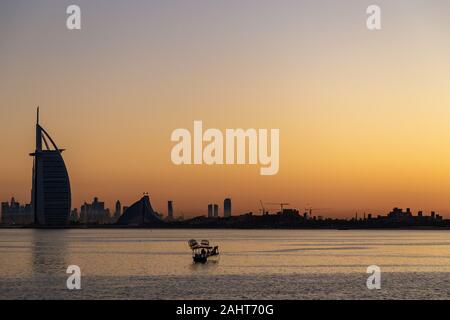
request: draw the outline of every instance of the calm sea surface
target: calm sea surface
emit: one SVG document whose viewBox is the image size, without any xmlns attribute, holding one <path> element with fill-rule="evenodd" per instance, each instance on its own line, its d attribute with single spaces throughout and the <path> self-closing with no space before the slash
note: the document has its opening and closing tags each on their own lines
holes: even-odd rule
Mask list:
<svg viewBox="0 0 450 320">
<path fill-rule="evenodd" d="M 378 231 L 232 230 L 110 230 L 100 229 L 78 230 L 36 230 L 0 229 L 0 299 L 7 299 L 450 299 L 450 231 Z M 187 241 L 192 238 L 199 240 L 206 239 L 220 246 L 221 255 L 219 260 L 202 265 L 193 265 Z M 366 286 L 366 270 L 369 265 L 378 265 L 382 271 L 381 290 L 368 290 Z M 67 290 L 66 285 L 67 276 L 66 270 L 69 265 L 79 265 L 82 275 L 81 290 Z"/>
</svg>

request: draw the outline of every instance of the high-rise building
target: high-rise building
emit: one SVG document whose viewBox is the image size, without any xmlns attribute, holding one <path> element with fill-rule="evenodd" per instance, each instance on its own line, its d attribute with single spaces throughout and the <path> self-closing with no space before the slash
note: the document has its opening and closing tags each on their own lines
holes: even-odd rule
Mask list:
<svg viewBox="0 0 450 320">
<path fill-rule="evenodd" d="M 216 204 L 214 204 L 214 210 L 213 215 L 216 219 L 218 216 L 219 206 Z"/>
<path fill-rule="evenodd" d="M 80 219 L 82 223 L 101 224 L 110 222 L 110 210 L 105 208 L 105 203 L 100 201 L 96 196 L 91 204 L 85 202 L 81 207 L 80 214 Z"/>
<path fill-rule="evenodd" d="M 7 223 L 7 214 L 9 207 L 9 203 L 7 202 L 2 202 L 1 205 L 1 223 L 3 223 L 3 224 Z"/>
<path fill-rule="evenodd" d="M 168 204 L 168 217 L 169 219 L 173 219 L 173 201 L 170 201 L 169 199 Z"/>
<path fill-rule="evenodd" d="M 33 212 L 31 204 L 27 204 L 23 205 L 16 201 L 14 197 L 12 197 L 10 203 L 6 202 L 1 202 L 1 222 L 4 224 L 11 224 L 9 225 L 16 224 L 21 225 L 32 224 L 34 221 L 33 216 Z"/>
<path fill-rule="evenodd" d="M 208 204 L 208 218 L 212 218 L 213 216 L 213 204 Z"/>
<path fill-rule="evenodd" d="M 32 191 L 32 205 L 34 212 L 34 222 L 39 225 L 58 226 L 63 226 L 68 224 L 71 210 L 71 193 L 69 177 L 62 155 L 63 149 L 59 149 L 48 133 L 39 125 L 39 107 L 37 111 L 36 134 L 36 152 L 29 154 L 34 157 L 33 166 Z"/>
<path fill-rule="evenodd" d="M 224 217 L 231 217 L 231 200 L 230 198 L 226 198 L 224 201 Z"/>
<path fill-rule="evenodd" d="M 79 217 L 78 210 L 79 209 L 75 208 L 73 209 L 72 210 L 70 216 L 70 222 L 75 223 L 79 222 Z"/>
<path fill-rule="evenodd" d="M 114 219 L 117 221 L 120 217 L 122 213 L 122 209 L 121 204 L 119 200 L 117 200 L 115 206 Z"/>
</svg>

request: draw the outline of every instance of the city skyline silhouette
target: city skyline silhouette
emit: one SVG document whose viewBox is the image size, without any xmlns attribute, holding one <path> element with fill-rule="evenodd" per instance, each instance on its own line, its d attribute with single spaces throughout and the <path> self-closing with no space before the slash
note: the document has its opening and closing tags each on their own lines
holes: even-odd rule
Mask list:
<svg viewBox="0 0 450 320">
<path fill-rule="evenodd" d="M 83 1 L 83 29 L 69 32 L 65 25 L 65 4 L 29 3 L 26 10 L 20 10 L 13 4 L 2 3 L 0 13 L 0 37 L 8 45 L 2 46 L 0 89 L 2 100 L 0 111 L 0 145 L 5 156 L 0 159 L 0 199 L 5 201 L 13 195 L 22 202 L 30 202 L 30 160 L 26 155 L 34 149 L 32 124 L 36 105 L 40 105 L 46 119 L 41 121 L 61 147 L 67 147 L 64 157 L 71 177 L 72 203 L 77 206 L 98 196 L 112 209 L 117 198 L 131 205 L 142 192 L 150 192 L 155 209 L 165 208 L 167 199 L 172 199 L 187 217 L 205 211 L 205 203 L 222 203 L 224 196 L 232 197 L 237 212 L 259 211 L 259 202 L 287 202 L 300 209 L 308 206 L 330 208 L 328 216 L 351 216 L 356 212 L 387 212 L 394 207 L 413 208 L 427 212 L 436 211 L 448 217 L 450 213 L 450 146 L 446 138 L 450 136 L 448 78 L 450 67 L 446 31 L 450 23 L 443 15 L 450 10 L 448 3 L 430 6 L 416 2 L 415 7 L 421 14 L 402 9 L 412 4 L 403 0 L 383 5 L 390 15 L 381 31 L 367 31 L 365 6 L 351 3 L 322 3 L 290 2 L 283 7 L 271 2 L 261 7 L 254 3 L 188 4 L 179 1 L 169 4 L 140 2 L 130 9 L 125 3 L 97 4 Z M 280 167 L 277 175 L 261 178 L 257 166 L 175 166 L 170 160 L 170 134 L 174 129 L 190 127 L 194 120 L 201 120 L 208 128 L 280 128 Z"/>
<path fill-rule="evenodd" d="M 78 1 L 33 0 L 0 2 L 0 300 L 31 301 L 35 315 L 44 299 L 45 316 L 50 313 L 49 303 L 94 303 L 102 314 L 136 311 L 134 299 L 148 312 L 179 318 L 283 318 L 305 312 L 311 299 L 313 312 L 354 313 L 351 301 L 440 300 L 450 299 L 450 40 L 450 0 L 379 0 L 375 3 L 356 0 L 299 0 L 265 1 L 256 0 Z M 401 303 L 402 313 L 415 310 Z M 74 305 L 69 311 L 87 313 Z M 332 308 L 320 308 L 322 299 Z M 12 310 L 21 312 L 15 301 Z M 374 305 L 370 310 L 386 311 Z"/>
</svg>

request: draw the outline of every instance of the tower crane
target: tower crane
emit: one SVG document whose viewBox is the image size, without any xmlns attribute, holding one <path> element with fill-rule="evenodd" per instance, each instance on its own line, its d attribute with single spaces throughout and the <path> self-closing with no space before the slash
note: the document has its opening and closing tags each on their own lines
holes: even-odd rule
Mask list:
<svg viewBox="0 0 450 320">
<path fill-rule="evenodd" d="M 283 207 L 289 205 L 290 205 L 290 203 L 286 203 L 280 202 L 277 203 L 273 202 L 269 202 L 265 204 L 274 205 L 279 205 L 281 210 L 280 212 L 283 213 Z"/>
<path fill-rule="evenodd" d="M 262 200 L 260 200 L 260 204 L 263 216 L 264 215 L 266 214 L 266 211 L 263 204 Z"/>
</svg>

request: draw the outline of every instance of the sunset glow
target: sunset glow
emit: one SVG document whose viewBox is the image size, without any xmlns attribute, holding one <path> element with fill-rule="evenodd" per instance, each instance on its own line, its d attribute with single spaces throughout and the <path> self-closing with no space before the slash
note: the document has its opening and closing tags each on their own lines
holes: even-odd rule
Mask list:
<svg viewBox="0 0 450 320">
<path fill-rule="evenodd" d="M 30 202 L 32 160 L 28 155 L 34 148 L 35 108 L 41 107 L 41 122 L 62 149 L 71 180 L 73 207 L 98 195 L 111 209 L 117 199 L 127 206 L 148 192 L 155 210 L 166 214 L 167 200 L 174 200 L 175 215 L 191 216 L 205 214 L 209 203 L 232 197 L 234 212 L 259 212 L 259 201 L 286 202 L 301 210 L 308 206 L 330 208 L 320 213 L 327 216 L 352 217 L 356 212 L 382 214 L 394 207 L 406 207 L 427 212 L 434 210 L 450 218 L 450 45 L 450 5 L 448 1 L 378 1 L 385 11 L 382 31 L 370 32 L 365 28 L 366 1 L 222 1 L 97 1 L 79 0 L 83 9 L 83 29 L 76 33 L 65 29 L 65 1 L 13 1 L 0 4 L 0 148 L 0 199 L 6 200 L 13 196 L 21 202 Z M 194 120 L 201 120 L 206 128 L 280 128 L 279 172 L 275 175 L 260 175 L 260 165 L 200 165 L 178 166 L 171 161 L 171 133 L 178 128 L 191 128 Z"/>
</svg>

